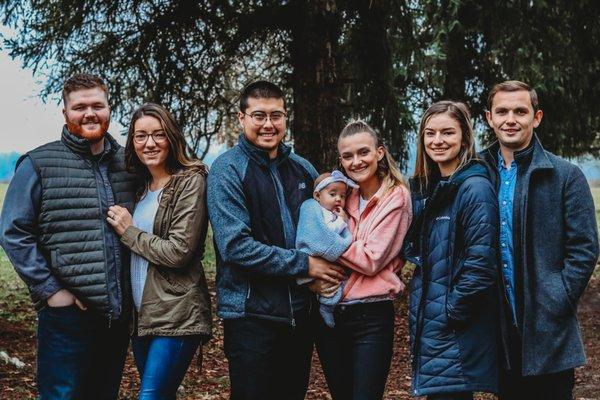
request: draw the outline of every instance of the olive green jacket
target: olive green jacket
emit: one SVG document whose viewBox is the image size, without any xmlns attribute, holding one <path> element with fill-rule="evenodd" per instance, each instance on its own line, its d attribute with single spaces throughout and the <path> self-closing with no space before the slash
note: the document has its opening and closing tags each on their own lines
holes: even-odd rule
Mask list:
<svg viewBox="0 0 600 400">
<path fill-rule="evenodd" d="M 169 336 L 192 335 L 198 334 L 207 336 L 211 334 L 211 314 L 210 299 L 202 262 L 208 223 L 206 204 L 206 177 L 199 169 L 188 169 L 175 174 L 163 190 L 155 218 L 153 229 L 154 234 L 147 233 L 133 226 L 127 228 L 120 240 L 133 251 L 149 261 L 148 270 L 142 296 L 140 310 L 137 316 L 137 332 L 139 336 L 154 335 Z"/>
</svg>

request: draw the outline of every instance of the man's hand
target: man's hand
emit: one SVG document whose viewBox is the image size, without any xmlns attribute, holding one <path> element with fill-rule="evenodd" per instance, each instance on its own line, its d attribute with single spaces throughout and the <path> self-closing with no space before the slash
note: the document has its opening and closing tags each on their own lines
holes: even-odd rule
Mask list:
<svg viewBox="0 0 600 400">
<path fill-rule="evenodd" d="M 329 262 L 321 258 L 317 257 L 309 256 L 309 267 L 308 276 L 314 278 L 320 279 L 329 282 L 334 285 L 340 283 L 340 281 L 344 279 L 344 272 L 343 268 L 335 264 Z"/>
<path fill-rule="evenodd" d="M 308 287 L 311 291 L 318 294 L 323 297 L 333 297 L 335 293 L 338 289 L 342 283 L 334 284 L 330 283 L 330 282 L 319 279 L 315 279 Z"/>
<path fill-rule="evenodd" d="M 61 289 L 47 299 L 47 303 L 49 307 L 66 307 L 75 304 L 82 310 L 86 310 L 88 308 L 67 289 Z"/>
<path fill-rule="evenodd" d="M 131 215 L 127 209 L 121 206 L 115 205 L 110 207 L 109 207 L 107 219 L 108 222 L 119 236 L 122 236 L 125 231 L 128 227 L 133 225 L 133 220 Z"/>
</svg>

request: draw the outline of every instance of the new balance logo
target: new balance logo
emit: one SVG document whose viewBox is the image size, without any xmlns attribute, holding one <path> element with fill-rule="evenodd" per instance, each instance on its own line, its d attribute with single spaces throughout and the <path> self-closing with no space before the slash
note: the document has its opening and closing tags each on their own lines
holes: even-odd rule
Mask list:
<svg viewBox="0 0 600 400">
<path fill-rule="evenodd" d="M 304 182 L 300 182 L 298 186 L 298 189 L 305 189 L 306 187 L 306 183 Z"/>
</svg>

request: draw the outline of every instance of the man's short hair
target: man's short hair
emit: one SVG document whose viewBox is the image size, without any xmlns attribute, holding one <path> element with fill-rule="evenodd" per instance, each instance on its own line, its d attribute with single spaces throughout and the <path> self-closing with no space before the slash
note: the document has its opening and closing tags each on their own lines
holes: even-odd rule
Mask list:
<svg viewBox="0 0 600 400">
<path fill-rule="evenodd" d="M 102 78 L 96 75 L 84 73 L 76 74 L 72 76 L 66 80 L 63 86 L 62 93 L 63 103 L 66 104 L 67 96 L 72 92 L 84 89 L 90 89 L 98 87 L 104 91 L 108 100 L 108 87 Z"/>
<path fill-rule="evenodd" d="M 515 80 L 510 80 L 495 85 L 491 90 L 488 95 L 487 102 L 488 111 L 492 112 L 492 104 L 494 96 L 499 92 L 511 92 L 523 90 L 528 91 L 530 96 L 532 107 L 535 113 L 539 108 L 538 96 L 536 91 L 527 84 L 523 82 Z"/>
<path fill-rule="evenodd" d="M 248 99 L 251 98 L 259 99 L 263 98 L 267 99 L 269 98 L 282 99 L 284 104 L 284 110 L 286 107 L 286 103 L 284 95 L 282 90 L 276 85 L 268 81 L 256 81 L 246 86 L 241 93 L 239 106 L 241 112 L 245 112 L 248 107 Z"/>
</svg>

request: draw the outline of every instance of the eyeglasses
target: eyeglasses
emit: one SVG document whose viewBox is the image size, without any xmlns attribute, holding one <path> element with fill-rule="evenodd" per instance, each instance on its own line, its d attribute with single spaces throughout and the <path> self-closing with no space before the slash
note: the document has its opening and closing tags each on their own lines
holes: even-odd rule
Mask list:
<svg viewBox="0 0 600 400">
<path fill-rule="evenodd" d="M 274 126 L 283 123 L 286 118 L 286 112 L 276 111 L 271 113 L 259 112 L 257 111 L 250 114 L 244 113 L 245 115 L 250 116 L 255 126 L 260 126 L 264 125 L 267 121 L 268 118 Z"/>
<path fill-rule="evenodd" d="M 159 132 L 154 132 L 150 134 L 142 133 L 135 133 L 133 136 L 133 141 L 138 144 L 143 144 L 147 142 L 148 138 L 148 137 L 152 137 L 153 141 L 158 144 L 159 143 L 163 143 L 167 140 L 167 136 L 165 132 L 161 131 L 157 131 Z"/>
</svg>

